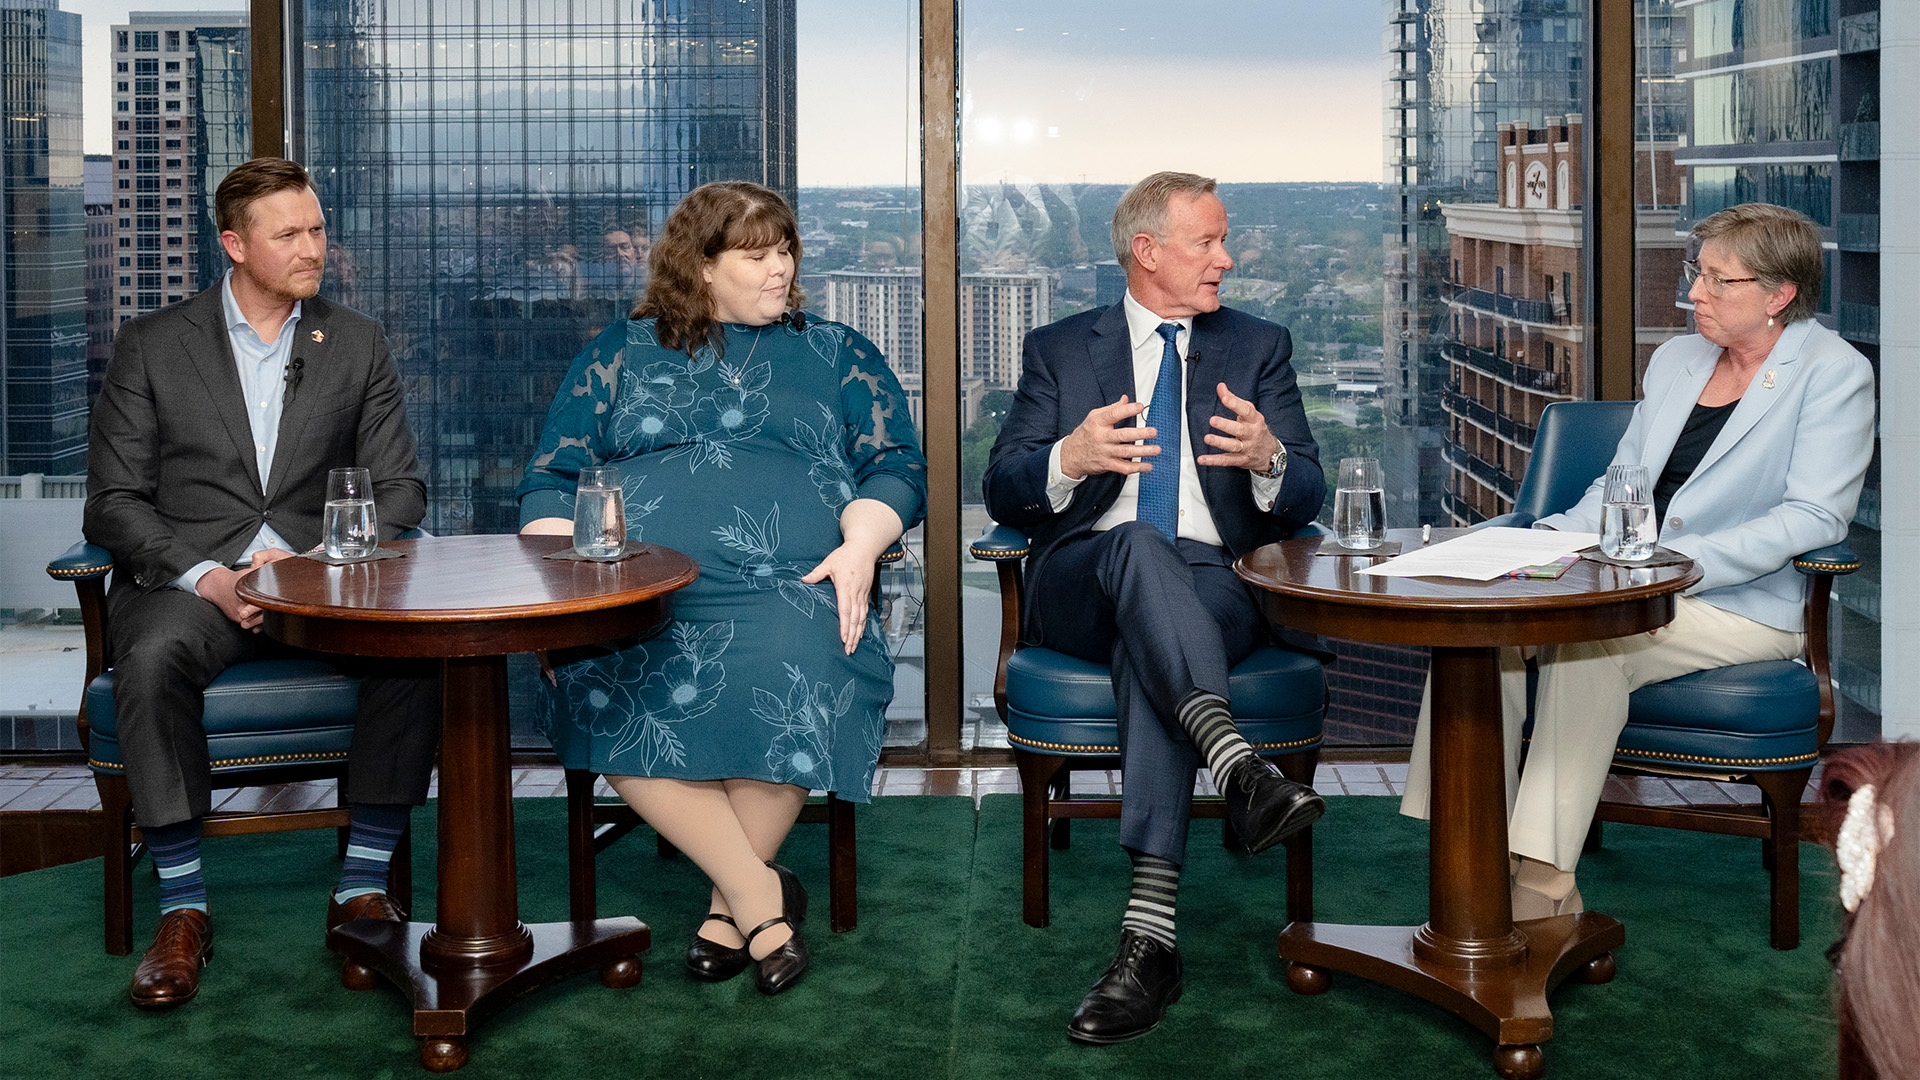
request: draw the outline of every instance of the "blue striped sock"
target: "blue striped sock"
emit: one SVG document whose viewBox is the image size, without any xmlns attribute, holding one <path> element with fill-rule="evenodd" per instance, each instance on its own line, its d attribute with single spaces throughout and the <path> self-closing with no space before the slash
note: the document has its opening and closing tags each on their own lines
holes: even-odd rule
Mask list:
<svg viewBox="0 0 1920 1080">
<path fill-rule="evenodd" d="M 409 821 L 411 807 L 403 804 L 353 804 L 351 812 L 348 846 L 334 900 L 343 903 L 359 896 L 387 890 L 388 869 L 395 848 Z"/>
<path fill-rule="evenodd" d="M 160 883 L 160 908 L 162 914 L 184 909 L 208 910 L 207 891 L 203 875 L 200 855 L 201 819 L 195 818 L 164 826 L 142 828 L 143 837 L 154 860 Z"/>
</svg>

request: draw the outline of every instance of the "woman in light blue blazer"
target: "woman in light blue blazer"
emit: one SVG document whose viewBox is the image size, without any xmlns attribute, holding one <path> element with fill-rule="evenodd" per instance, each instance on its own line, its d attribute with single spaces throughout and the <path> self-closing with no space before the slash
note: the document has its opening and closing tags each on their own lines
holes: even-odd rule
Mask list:
<svg viewBox="0 0 1920 1080">
<path fill-rule="evenodd" d="M 1525 773 L 1513 782 L 1526 690 L 1521 650 L 1503 650 L 1503 711 L 1507 731 L 1514 918 L 1539 918 L 1582 910 L 1574 873 L 1635 688 L 1707 668 L 1797 657 L 1803 649 L 1804 581 L 1789 563 L 1796 555 L 1845 539 L 1872 451 L 1875 388 L 1868 360 L 1815 319 L 1822 274 L 1821 238 L 1813 224 L 1795 211 L 1759 203 L 1731 207 L 1698 222 L 1699 258 L 1685 265 L 1698 333 L 1674 339 L 1655 351 L 1644 378 L 1645 392 L 1611 463 L 1645 465 L 1653 478 L 1660 544 L 1695 560 L 1705 577 L 1678 600 L 1674 622 L 1653 631 L 1616 639 L 1539 648 L 1534 730 Z M 1538 521 L 1537 527 L 1599 531 L 1603 481 L 1597 478 L 1574 508 Z M 1426 713 L 1423 707 L 1402 813 L 1427 816 Z"/>
</svg>

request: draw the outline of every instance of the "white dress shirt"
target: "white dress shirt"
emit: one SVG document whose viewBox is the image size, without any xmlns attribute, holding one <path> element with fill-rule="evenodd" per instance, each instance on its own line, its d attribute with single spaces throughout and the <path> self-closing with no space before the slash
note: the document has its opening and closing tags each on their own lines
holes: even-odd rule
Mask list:
<svg viewBox="0 0 1920 1080">
<path fill-rule="evenodd" d="M 286 366 L 290 357 L 295 329 L 301 317 L 301 303 L 297 300 L 274 342 L 264 341 L 245 318 L 231 290 L 232 270 L 228 271 L 221 284 L 222 305 L 228 336 L 245 402 L 263 491 L 269 480 L 284 403 Z M 255 551 L 272 548 L 290 551 L 290 545 L 265 522 L 235 564 L 246 567 Z M 219 563 L 204 559 L 172 582 L 183 591 L 196 592 L 199 579 Z"/>
<path fill-rule="evenodd" d="M 1129 292 L 1122 298 L 1133 356 L 1135 400 L 1151 407 L 1153 390 L 1158 381 L 1165 343 L 1157 327 L 1170 321 L 1182 328 L 1176 336 L 1176 348 L 1183 363 L 1182 382 L 1188 394 L 1204 393 L 1217 399 L 1216 388 L 1191 386 L 1191 372 L 1183 369 L 1191 348 L 1192 318 L 1164 319 L 1144 307 Z M 1196 452 L 1183 408 L 1178 420 L 1180 459 L 1178 536 L 1220 547 L 1222 540 L 1207 503 L 1195 461 Z M 1127 475 L 1121 491 L 1110 508 L 1093 524 L 1093 531 L 1105 531 L 1121 523 L 1137 519 L 1139 474 Z M 1069 478 L 1061 471 L 1059 442 L 1055 443 L 1049 455 L 1047 494 L 1051 508 L 1056 514 L 1070 505 L 1075 490 L 1085 478 Z M 1255 472 L 1252 478 L 1252 496 L 1261 512 L 1270 511 L 1282 485 L 1282 478 L 1270 478 Z"/>
</svg>

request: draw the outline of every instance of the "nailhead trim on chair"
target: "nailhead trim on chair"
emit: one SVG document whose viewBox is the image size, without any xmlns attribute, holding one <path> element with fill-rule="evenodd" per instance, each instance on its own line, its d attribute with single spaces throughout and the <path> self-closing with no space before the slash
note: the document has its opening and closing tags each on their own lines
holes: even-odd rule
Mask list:
<svg viewBox="0 0 1920 1080">
<path fill-rule="evenodd" d="M 1029 545 L 1016 551 L 1007 551 L 996 549 L 983 549 L 970 546 L 969 552 L 973 557 L 982 561 L 1002 561 L 1027 557 L 1031 549 Z"/>
<path fill-rule="evenodd" d="M 1774 758 L 1738 759 L 1682 754 L 1626 748 L 1618 748 L 1615 755 L 1634 755 L 1663 760 L 1682 761 L 1717 766 L 1753 766 L 1791 764 L 1817 760 L 1818 752 Z"/>
<path fill-rule="evenodd" d="M 1063 753 L 1115 755 L 1121 753 L 1118 746 L 1049 743 L 1030 739 L 1009 733 L 1009 741 L 1037 749 Z M 1272 751 L 1297 748 L 1319 742 L 1321 737 L 1316 736 L 1304 739 L 1278 743 L 1268 743 L 1250 744 L 1255 751 Z"/>
<path fill-rule="evenodd" d="M 1795 559 L 1793 565 L 1797 570 L 1821 573 L 1844 574 L 1852 573 L 1860 569 L 1861 563 L 1857 560 L 1849 562 L 1819 561 Z"/>
<path fill-rule="evenodd" d="M 48 574 L 57 579 L 79 579 L 96 576 L 109 572 L 114 568 L 113 564 L 109 563 L 103 566 L 99 565 L 72 568 L 48 569 Z"/>
<path fill-rule="evenodd" d="M 294 754 L 266 755 L 210 761 L 210 768 L 217 769 L 279 763 L 286 763 L 306 761 L 343 761 L 346 757 L 336 753 L 304 752 Z M 88 765 L 94 769 L 111 772 L 124 772 L 124 763 L 108 763 L 89 758 Z"/>
</svg>

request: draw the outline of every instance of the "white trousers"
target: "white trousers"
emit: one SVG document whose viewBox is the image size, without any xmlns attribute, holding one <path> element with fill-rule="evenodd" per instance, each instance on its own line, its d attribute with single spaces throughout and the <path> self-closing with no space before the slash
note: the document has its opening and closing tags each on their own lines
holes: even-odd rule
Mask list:
<svg viewBox="0 0 1920 1080">
<path fill-rule="evenodd" d="M 1574 871 L 1598 803 L 1620 732 L 1627 722 L 1629 693 L 1640 687 L 1706 669 L 1744 663 L 1798 658 L 1806 635 L 1779 630 L 1691 597 L 1680 596 L 1672 623 L 1649 632 L 1618 638 L 1526 649 L 1499 649 L 1510 851 Z M 1429 768 L 1431 679 L 1421 704 L 1401 814 L 1428 819 L 1431 784 Z M 1534 727 L 1524 775 L 1518 767 L 1526 701 L 1525 658 L 1534 654 L 1539 668 Z"/>
</svg>

